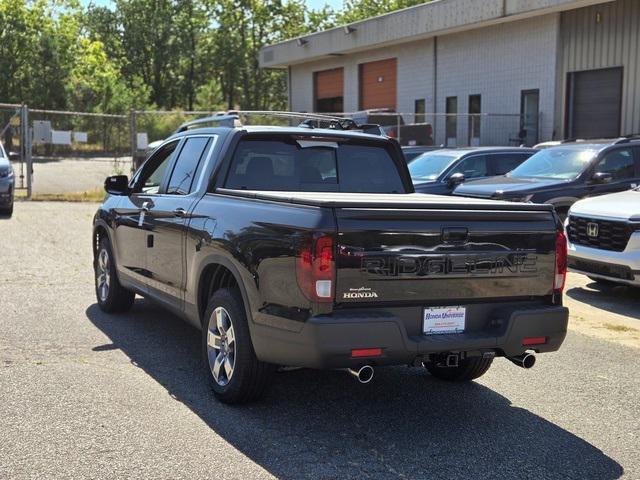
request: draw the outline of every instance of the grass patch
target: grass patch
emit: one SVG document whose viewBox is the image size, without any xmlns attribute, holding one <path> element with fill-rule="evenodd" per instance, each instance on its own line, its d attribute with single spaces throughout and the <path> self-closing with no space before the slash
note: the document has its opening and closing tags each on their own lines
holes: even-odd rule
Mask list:
<svg viewBox="0 0 640 480">
<path fill-rule="evenodd" d="M 106 192 L 102 188 L 78 192 L 73 192 L 49 194 L 47 193 L 33 194 L 31 200 L 34 201 L 49 201 L 72 202 L 103 202 L 106 196 Z"/>
<path fill-rule="evenodd" d="M 605 323 L 603 328 L 617 332 L 630 332 L 637 331 L 637 329 L 630 327 L 622 325 L 618 325 L 609 323 Z"/>
</svg>

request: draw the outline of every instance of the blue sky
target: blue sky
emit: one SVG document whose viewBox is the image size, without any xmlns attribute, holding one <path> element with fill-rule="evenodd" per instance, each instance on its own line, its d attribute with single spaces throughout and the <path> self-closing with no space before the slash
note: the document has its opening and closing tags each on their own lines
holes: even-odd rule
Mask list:
<svg viewBox="0 0 640 480">
<path fill-rule="evenodd" d="M 342 0 L 306 0 L 306 4 L 310 7 L 314 9 L 320 9 L 326 4 L 333 8 L 337 10 L 341 8 L 343 3 Z"/>
</svg>

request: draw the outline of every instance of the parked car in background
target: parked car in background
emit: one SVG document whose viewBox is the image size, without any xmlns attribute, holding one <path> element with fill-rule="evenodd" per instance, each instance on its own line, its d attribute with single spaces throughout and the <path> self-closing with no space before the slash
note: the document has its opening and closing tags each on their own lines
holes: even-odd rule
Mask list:
<svg viewBox="0 0 640 480">
<path fill-rule="evenodd" d="M 0 215 L 10 216 L 13 214 L 15 185 L 15 178 L 12 166 L 9 157 L 6 153 L 1 143 L 0 144 Z"/>
<path fill-rule="evenodd" d="M 420 193 L 441 194 L 450 194 L 459 185 L 467 180 L 503 175 L 512 170 L 536 153 L 535 149 L 516 147 L 471 147 L 455 149 L 442 149 L 435 151 L 423 153 L 415 158 L 409 164 L 409 169 L 416 192 Z"/>
<path fill-rule="evenodd" d="M 403 119 L 402 115 L 389 115 L 395 113 L 389 109 L 373 109 L 354 113 L 352 117 L 355 122 L 359 124 L 374 124 L 379 125 L 387 136 L 397 139 L 402 146 L 420 146 L 424 145 L 429 146 L 433 145 L 433 129 L 431 124 L 427 123 L 422 123 L 406 124 Z"/>
<path fill-rule="evenodd" d="M 571 270 L 584 274 L 595 281 L 603 283 L 615 283 L 640 286 L 640 187 L 631 190 L 578 201 L 571 207 L 566 224 L 566 230 L 568 238 L 569 266 Z"/>
<path fill-rule="evenodd" d="M 554 141 L 550 141 L 542 142 L 537 144 L 532 147 L 541 150 L 558 146 L 567 142 L 565 142 L 561 140 L 552 140 Z"/>
<path fill-rule="evenodd" d="M 420 146 L 403 146 L 402 149 L 407 164 L 411 163 L 415 158 L 424 153 L 431 151 L 438 150 L 444 147 L 440 146 L 429 146 L 424 145 Z"/>
<path fill-rule="evenodd" d="M 553 204 L 561 218 L 565 219 L 569 209 L 577 200 L 588 197 L 628 190 L 640 184 L 640 137 L 628 137 L 619 139 L 596 142 L 572 142 L 541 150 L 508 174 L 498 177 L 469 182 L 456 188 L 453 194 L 470 197 L 498 199 L 521 202 L 546 203 Z"/>
</svg>

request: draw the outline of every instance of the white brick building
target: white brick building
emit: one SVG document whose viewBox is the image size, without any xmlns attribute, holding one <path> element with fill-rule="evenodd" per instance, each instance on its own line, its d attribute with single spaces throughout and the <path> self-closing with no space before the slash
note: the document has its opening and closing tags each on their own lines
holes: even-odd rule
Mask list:
<svg viewBox="0 0 640 480">
<path fill-rule="evenodd" d="M 464 145 L 478 141 L 484 144 L 509 143 L 524 135 L 529 144 L 554 138 L 612 136 L 640 133 L 640 0 L 437 0 L 432 2 L 266 47 L 261 52 L 260 61 L 263 68 L 287 68 L 289 73 L 289 107 L 297 111 L 339 111 L 352 112 L 368 108 L 383 107 L 407 114 L 427 112 L 425 120 L 433 125 L 435 142 Z M 474 127 L 466 115 L 446 121 L 444 116 L 428 113 L 487 114 L 510 114 L 506 116 L 474 117 Z"/>
</svg>

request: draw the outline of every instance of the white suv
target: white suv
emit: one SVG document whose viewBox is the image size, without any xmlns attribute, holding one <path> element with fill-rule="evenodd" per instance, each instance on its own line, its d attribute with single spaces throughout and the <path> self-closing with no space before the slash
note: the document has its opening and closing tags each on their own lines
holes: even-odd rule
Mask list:
<svg viewBox="0 0 640 480">
<path fill-rule="evenodd" d="M 568 256 L 570 270 L 587 275 L 595 281 L 640 286 L 640 186 L 628 191 L 584 199 L 573 204 L 565 224 L 568 238 Z"/>
</svg>

